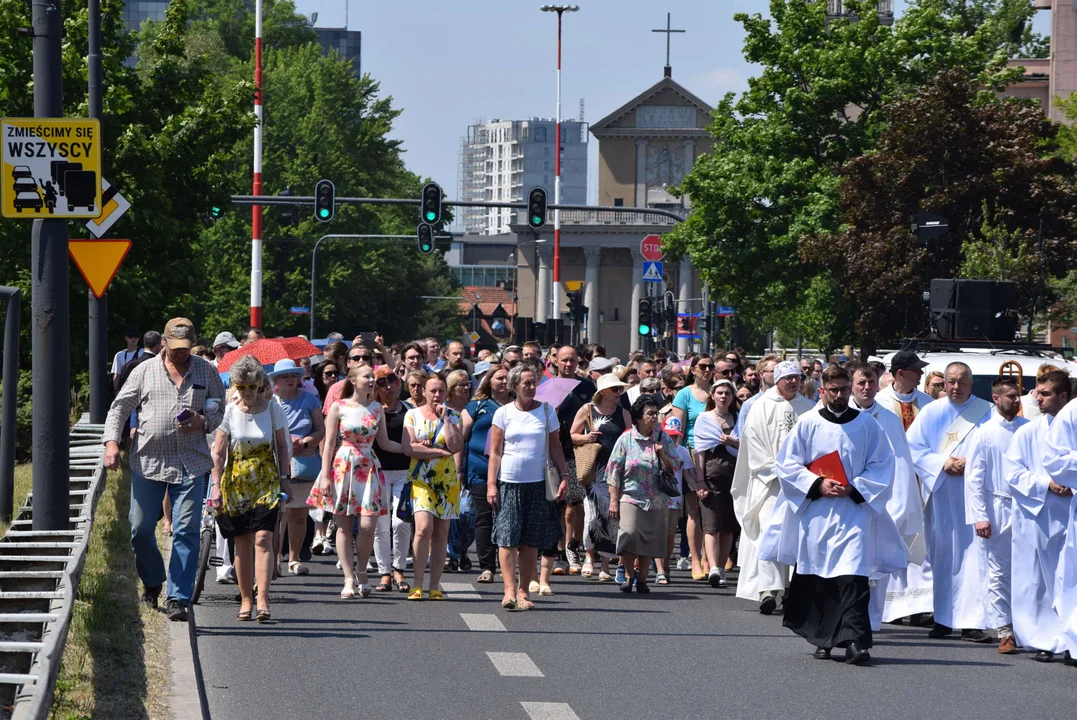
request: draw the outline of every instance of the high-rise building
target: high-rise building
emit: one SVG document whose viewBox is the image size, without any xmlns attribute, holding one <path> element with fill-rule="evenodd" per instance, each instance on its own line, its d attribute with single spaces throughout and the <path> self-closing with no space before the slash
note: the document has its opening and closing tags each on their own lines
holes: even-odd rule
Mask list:
<svg viewBox="0 0 1077 720">
<path fill-rule="evenodd" d="M 529 120 L 502 121 L 496 119 L 489 123 L 477 123 L 468 127 L 467 136 L 461 139 L 458 182 L 460 199 L 470 201 L 522 201 L 531 187 L 540 186 L 547 189 L 549 202 L 554 202 L 555 154 L 556 121 L 548 118 L 533 118 Z M 576 120 L 562 120 L 561 154 L 561 175 L 562 203 L 567 204 L 586 204 L 588 131 L 586 123 Z M 468 234 L 494 235 L 511 232 L 509 226 L 516 222 L 513 209 L 479 208 L 461 208 L 459 220 Z"/>
<path fill-rule="evenodd" d="M 361 31 L 341 28 L 331 28 L 313 27 L 318 40 L 327 55 L 331 47 L 335 48 L 341 57 L 352 61 L 355 77 L 361 77 Z"/>
<path fill-rule="evenodd" d="M 876 7 L 880 24 L 892 25 L 894 21 L 893 4 L 893 0 L 876 0 Z M 829 18 L 849 17 L 854 14 L 847 6 L 844 0 L 828 0 L 827 13 Z"/>
<path fill-rule="evenodd" d="M 145 20 L 163 21 L 169 0 L 127 0 L 124 7 L 122 17 L 126 27 L 130 30 L 137 31 Z"/>
</svg>

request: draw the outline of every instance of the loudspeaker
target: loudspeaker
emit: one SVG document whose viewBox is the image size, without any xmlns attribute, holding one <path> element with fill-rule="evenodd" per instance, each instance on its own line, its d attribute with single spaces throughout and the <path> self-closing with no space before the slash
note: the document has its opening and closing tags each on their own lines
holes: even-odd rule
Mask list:
<svg viewBox="0 0 1077 720">
<path fill-rule="evenodd" d="M 999 342 L 1013 342 L 1017 325 L 1017 315 L 1015 309 L 1017 293 L 1015 283 L 986 280 L 967 280 L 933 279 L 930 284 L 930 310 L 934 316 L 940 339 L 962 339 Z"/>
</svg>

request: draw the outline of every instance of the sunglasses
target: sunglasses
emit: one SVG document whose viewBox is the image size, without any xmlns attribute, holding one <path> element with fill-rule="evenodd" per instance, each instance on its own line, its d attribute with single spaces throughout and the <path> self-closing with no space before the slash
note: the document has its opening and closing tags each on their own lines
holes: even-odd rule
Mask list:
<svg viewBox="0 0 1077 720">
<path fill-rule="evenodd" d="M 717 370 L 716 372 L 721 375 L 728 377 L 732 375 L 732 370 L 728 369 L 724 369 L 726 370 Z"/>
<path fill-rule="evenodd" d="M 357 355 L 355 356 L 349 356 L 348 360 L 355 362 L 364 361 L 368 363 L 372 361 L 372 355 Z"/>
<path fill-rule="evenodd" d="M 613 392 L 617 394 L 621 394 L 625 392 L 625 388 L 624 387 L 616 386 L 617 387 L 610 388 Z"/>
<path fill-rule="evenodd" d="M 377 379 L 375 383 L 378 387 L 387 388 L 399 379 L 394 376 L 390 377 L 386 377 Z"/>
<path fill-rule="evenodd" d="M 714 366 L 713 364 L 704 363 L 700 363 L 695 366 L 705 372 L 709 372 L 709 371 L 713 370 Z"/>
<path fill-rule="evenodd" d="M 327 378 L 330 377 L 335 378 L 339 377 L 339 374 L 335 371 L 326 371 L 322 373 L 322 376 Z"/>
<path fill-rule="evenodd" d="M 252 390 L 256 390 L 261 386 L 257 383 L 253 384 L 236 384 L 234 387 L 240 392 Z"/>
</svg>

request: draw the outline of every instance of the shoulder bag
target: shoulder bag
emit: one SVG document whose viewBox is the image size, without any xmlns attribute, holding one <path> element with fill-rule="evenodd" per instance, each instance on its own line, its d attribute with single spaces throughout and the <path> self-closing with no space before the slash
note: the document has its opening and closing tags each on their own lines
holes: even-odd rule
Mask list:
<svg viewBox="0 0 1077 720">
<path fill-rule="evenodd" d="M 655 448 L 655 454 L 658 465 L 658 475 L 657 486 L 659 491 L 668 497 L 679 497 L 681 494 L 675 474 L 667 471 Z M 656 448 L 660 442 L 655 441 Z"/>
<path fill-rule="evenodd" d="M 549 417 L 548 412 L 548 405 L 543 401 L 543 423 L 545 474 L 545 481 L 546 499 L 551 502 L 556 502 L 561 479 L 559 473 L 551 461 L 549 455 L 549 432 L 547 432 L 548 421 Z"/>
<path fill-rule="evenodd" d="M 602 448 L 600 442 L 591 442 L 573 447 L 577 477 L 583 486 L 588 486 L 594 481 L 597 467 L 597 460 Z M 593 403 L 587 403 L 587 433 L 593 432 L 594 428 L 593 409 Z"/>
</svg>

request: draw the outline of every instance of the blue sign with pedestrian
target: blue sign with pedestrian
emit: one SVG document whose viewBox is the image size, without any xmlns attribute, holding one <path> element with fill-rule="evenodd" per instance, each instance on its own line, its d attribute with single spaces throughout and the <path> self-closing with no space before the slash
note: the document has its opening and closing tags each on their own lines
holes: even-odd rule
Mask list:
<svg viewBox="0 0 1077 720">
<path fill-rule="evenodd" d="M 643 261 L 642 280 L 645 282 L 661 282 L 663 275 L 663 262 L 659 261 Z"/>
</svg>

